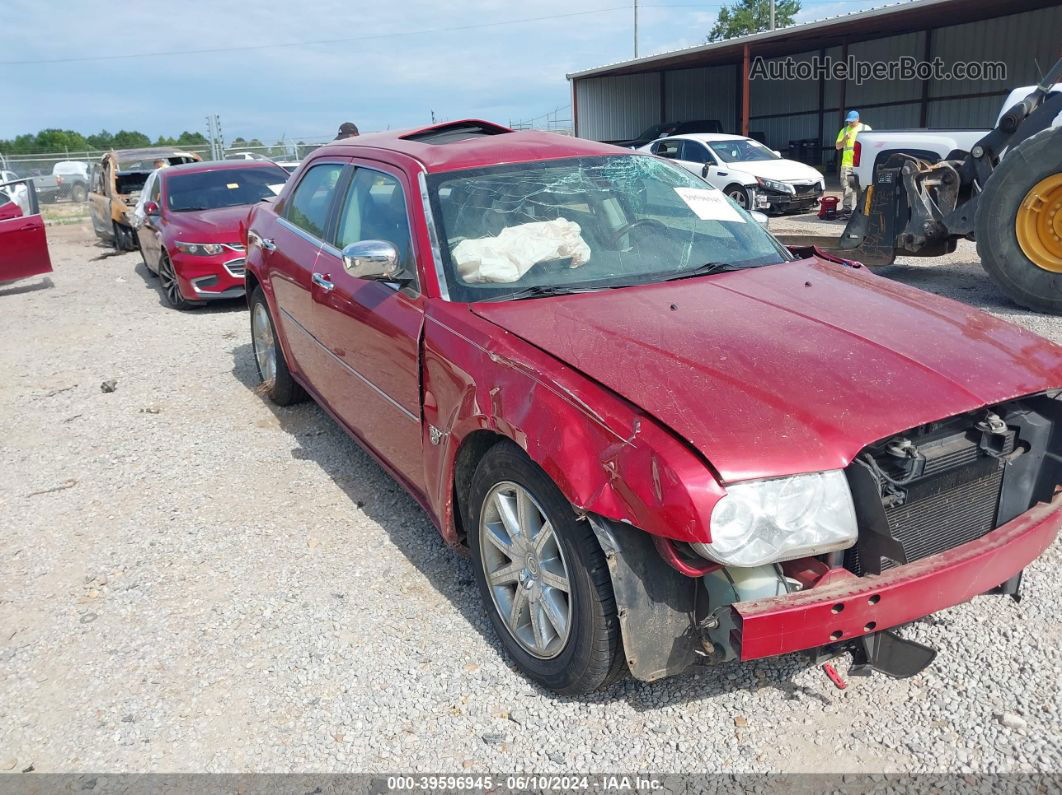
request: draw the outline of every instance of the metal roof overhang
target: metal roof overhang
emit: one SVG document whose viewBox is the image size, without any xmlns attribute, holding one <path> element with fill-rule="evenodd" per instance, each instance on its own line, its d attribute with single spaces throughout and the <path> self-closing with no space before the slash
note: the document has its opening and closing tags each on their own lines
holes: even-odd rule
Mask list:
<svg viewBox="0 0 1062 795">
<path fill-rule="evenodd" d="M 941 27 L 999 17 L 1056 5 L 1058 0 L 916 0 L 910 2 L 751 35 L 567 74 L 569 80 L 728 64 L 741 63 L 745 46 L 749 44 L 752 55 L 772 58 L 842 45 L 846 42 L 871 40 L 918 30 Z"/>
</svg>

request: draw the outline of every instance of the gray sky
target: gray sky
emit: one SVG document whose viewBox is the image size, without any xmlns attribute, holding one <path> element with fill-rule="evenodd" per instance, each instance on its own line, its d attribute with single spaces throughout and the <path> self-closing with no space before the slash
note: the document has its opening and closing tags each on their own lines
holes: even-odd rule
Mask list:
<svg viewBox="0 0 1062 795">
<path fill-rule="evenodd" d="M 340 121 L 353 120 L 365 131 L 428 124 L 432 109 L 440 120 L 475 116 L 503 123 L 534 117 L 571 102 L 565 73 L 632 57 L 632 0 L 468 0 L 446 3 L 435 0 L 396 0 L 370 3 L 359 0 L 254 0 L 245 3 L 226 0 L 134 3 L 127 0 L 4 0 L 0 68 L 0 139 L 53 126 L 88 133 L 100 130 L 139 129 L 153 136 L 203 129 L 206 113 L 220 113 L 226 139 L 258 137 L 270 144 L 282 135 L 290 139 L 332 136 Z M 639 49 L 642 55 L 701 43 L 714 22 L 720 3 L 686 0 L 641 0 Z M 800 22 L 875 6 L 873 0 L 805 0 Z M 332 43 L 274 46 L 327 40 Z M 38 62 L 103 57 L 111 59 Z"/>
</svg>

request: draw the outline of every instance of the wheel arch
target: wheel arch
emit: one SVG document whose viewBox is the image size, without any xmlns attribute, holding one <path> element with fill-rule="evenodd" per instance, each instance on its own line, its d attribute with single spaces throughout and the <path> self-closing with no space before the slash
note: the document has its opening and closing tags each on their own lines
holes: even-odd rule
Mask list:
<svg viewBox="0 0 1062 795">
<path fill-rule="evenodd" d="M 428 498 L 438 526 L 447 543 L 459 546 L 466 530 L 459 516 L 471 474 L 487 450 L 503 438 L 514 442 L 549 477 L 579 514 L 593 513 L 637 527 L 650 534 L 686 541 L 707 540 L 711 509 L 724 492 L 713 468 L 698 452 L 655 419 L 596 382 L 511 336 L 494 336 L 480 348 L 469 329 L 443 329 L 428 320 L 423 358 L 423 397 Z"/>
</svg>

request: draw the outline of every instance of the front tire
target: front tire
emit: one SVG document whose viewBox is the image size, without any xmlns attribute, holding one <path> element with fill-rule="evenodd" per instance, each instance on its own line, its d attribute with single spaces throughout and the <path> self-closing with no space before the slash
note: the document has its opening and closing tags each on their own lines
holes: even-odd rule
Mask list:
<svg viewBox="0 0 1062 795">
<path fill-rule="evenodd" d="M 264 292 L 260 286 L 253 291 L 250 304 L 252 344 L 257 371 L 262 383 L 262 388 L 271 401 L 276 405 L 285 406 L 300 402 L 308 396 L 299 384 L 294 381 L 287 366 L 283 351 L 278 343 L 275 329 Z"/>
<path fill-rule="evenodd" d="M 751 204 L 749 191 L 741 185 L 734 184 L 726 187 L 724 193 L 738 204 L 743 210 L 750 210 Z"/>
<path fill-rule="evenodd" d="M 626 670 L 615 601 L 606 561 L 589 523 L 578 519 L 571 506 L 550 478 L 516 445 L 505 440 L 487 451 L 473 475 L 467 506 L 468 537 L 477 583 L 492 623 L 506 651 L 525 675 L 547 688 L 563 694 L 589 693 L 620 678 Z"/>
<path fill-rule="evenodd" d="M 193 308 L 199 304 L 186 300 L 181 293 L 178 279 L 176 275 L 171 261 L 164 251 L 159 261 L 159 273 L 160 285 L 166 303 L 172 308 L 183 311 Z"/>
</svg>

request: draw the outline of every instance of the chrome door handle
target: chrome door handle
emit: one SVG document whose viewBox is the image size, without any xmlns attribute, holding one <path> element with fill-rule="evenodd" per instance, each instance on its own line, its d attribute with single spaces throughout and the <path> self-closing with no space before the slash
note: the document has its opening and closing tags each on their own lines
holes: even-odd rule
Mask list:
<svg viewBox="0 0 1062 795">
<path fill-rule="evenodd" d="M 265 251 L 270 252 L 276 251 L 277 247 L 273 239 L 263 238 L 258 233 L 253 230 L 249 230 L 247 235 L 248 239 L 248 243 L 252 245 L 257 244 Z"/>
<path fill-rule="evenodd" d="M 324 291 L 329 292 L 334 289 L 334 285 L 332 281 L 330 281 L 327 275 L 314 272 L 312 275 L 312 282 L 323 289 Z"/>
</svg>

